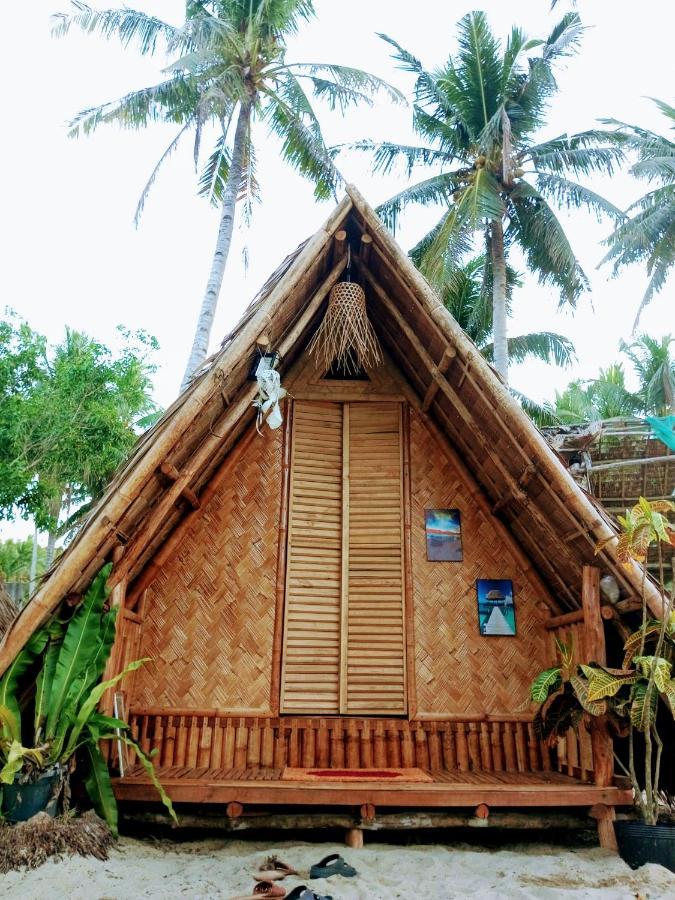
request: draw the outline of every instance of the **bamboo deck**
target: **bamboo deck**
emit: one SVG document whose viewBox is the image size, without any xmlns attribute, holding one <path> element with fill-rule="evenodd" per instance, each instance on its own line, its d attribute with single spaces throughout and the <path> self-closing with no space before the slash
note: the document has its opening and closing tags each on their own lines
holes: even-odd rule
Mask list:
<svg viewBox="0 0 675 900">
<path fill-rule="evenodd" d="M 318 783 L 281 781 L 282 768 L 263 767 L 220 769 L 170 766 L 157 768 L 157 774 L 174 803 L 224 804 L 337 807 L 370 804 L 376 807 L 400 808 L 447 807 L 468 807 L 486 804 L 491 807 L 573 807 L 603 804 L 609 806 L 628 805 L 632 802 L 630 790 L 617 786 L 599 787 L 556 772 L 456 772 L 427 770 L 434 783 L 397 783 L 394 790 L 391 784 L 377 781 L 353 783 L 342 782 Z M 119 801 L 157 802 L 156 790 L 141 767 L 134 767 L 125 776 L 113 780 L 115 795 Z"/>
</svg>

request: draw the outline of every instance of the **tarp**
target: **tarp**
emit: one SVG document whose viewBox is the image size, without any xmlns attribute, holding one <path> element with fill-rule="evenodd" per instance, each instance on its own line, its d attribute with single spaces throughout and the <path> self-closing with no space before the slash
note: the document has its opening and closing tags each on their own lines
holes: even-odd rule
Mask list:
<svg viewBox="0 0 675 900">
<path fill-rule="evenodd" d="M 672 450 L 675 451 L 675 415 L 661 417 L 647 417 L 645 420 L 650 426 L 656 436 Z"/>
</svg>

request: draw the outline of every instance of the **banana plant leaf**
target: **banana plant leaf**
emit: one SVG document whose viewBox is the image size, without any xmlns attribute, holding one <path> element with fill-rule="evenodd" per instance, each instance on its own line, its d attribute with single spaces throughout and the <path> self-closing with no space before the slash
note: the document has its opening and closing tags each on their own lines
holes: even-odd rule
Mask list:
<svg viewBox="0 0 675 900">
<path fill-rule="evenodd" d="M 111 564 L 103 567 L 94 579 L 82 603 L 70 621 L 66 630 L 57 661 L 48 706 L 46 729 L 46 738 L 53 738 L 59 722 L 59 718 L 68 694 L 74 683 L 86 669 L 96 649 L 99 635 L 104 602 L 109 592 L 106 587 L 106 581 L 111 569 Z"/>
<path fill-rule="evenodd" d="M 85 785 L 88 795 L 97 813 L 108 825 L 113 835 L 118 836 L 118 812 L 107 764 L 97 744 L 92 741 L 88 741 L 85 746 L 88 768 Z"/>
<path fill-rule="evenodd" d="M 48 637 L 46 629 L 41 629 L 32 635 L 24 647 L 7 669 L 0 681 L 0 705 L 10 710 L 20 725 L 21 721 L 21 714 L 18 699 L 18 686 L 21 678 L 43 651 L 47 642 Z M 3 735 L 5 726 L 0 723 Z"/>
<path fill-rule="evenodd" d="M 35 762 L 37 766 L 42 767 L 44 763 L 44 758 L 42 753 L 38 749 L 25 747 L 18 741 L 15 740 L 10 743 L 6 756 L 6 761 L 0 773 L 0 782 L 7 784 L 12 784 L 16 776 L 21 770 L 26 758 L 30 758 Z"/>
<path fill-rule="evenodd" d="M 87 698 L 82 704 L 76 716 L 73 717 L 72 726 L 64 749 L 60 757 L 64 761 L 70 759 L 77 748 L 81 738 L 83 730 L 87 725 L 88 721 L 95 712 L 98 705 L 105 692 L 116 684 L 129 673 L 134 671 L 151 659 L 144 658 L 129 663 L 124 670 L 114 677 L 98 684 L 92 689 Z"/>
<path fill-rule="evenodd" d="M 46 651 L 44 655 L 42 666 L 36 680 L 35 708 L 34 717 L 34 743 L 41 743 L 44 726 L 47 716 L 47 704 L 52 689 L 53 679 L 64 633 L 64 624 L 58 620 L 54 620 L 47 628 L 48 639 Z"/>
</svg>

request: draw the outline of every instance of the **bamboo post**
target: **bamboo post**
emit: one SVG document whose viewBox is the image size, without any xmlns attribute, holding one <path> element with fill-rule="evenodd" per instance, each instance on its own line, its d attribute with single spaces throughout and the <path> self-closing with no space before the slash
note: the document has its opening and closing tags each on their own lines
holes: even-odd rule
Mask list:
<svg viewBox="0 0 675 900">
<path fill-rule="evenodd" d="M 582 606 L 584 614 L 584 624 L 586 651 L 590 660 L 606 666 L 606 651 L 604 630 L 600 607 L 600 573 L 598 567 L 584 565 L 582 575 Z M 613 781 L 613 746 L 606 722 L 593 718 L 590 724 L 590 728 L 593 757 L 594 783 L 599 786 L 610 786 Z M 600 845 L 608 849 L 617 849 L 613 826 L 614 810 L 608 806 L 597 810 L 598 832 Z"/>
</svg>

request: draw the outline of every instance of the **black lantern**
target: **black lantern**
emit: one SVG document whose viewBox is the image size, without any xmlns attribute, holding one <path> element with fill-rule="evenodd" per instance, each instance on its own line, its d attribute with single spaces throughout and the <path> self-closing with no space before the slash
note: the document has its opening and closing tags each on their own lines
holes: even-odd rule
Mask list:
<svg viewBox="0 0 675 900">
<path fill-rule="evenodd" d="M 266 371 L 276 369 L 280 360 L 280 354 L 276 351 L 262 352 L 259 348 L 255 354 L 249 374 L 248 380 L 255 381 L 258 375 Z"/>
</svg>

